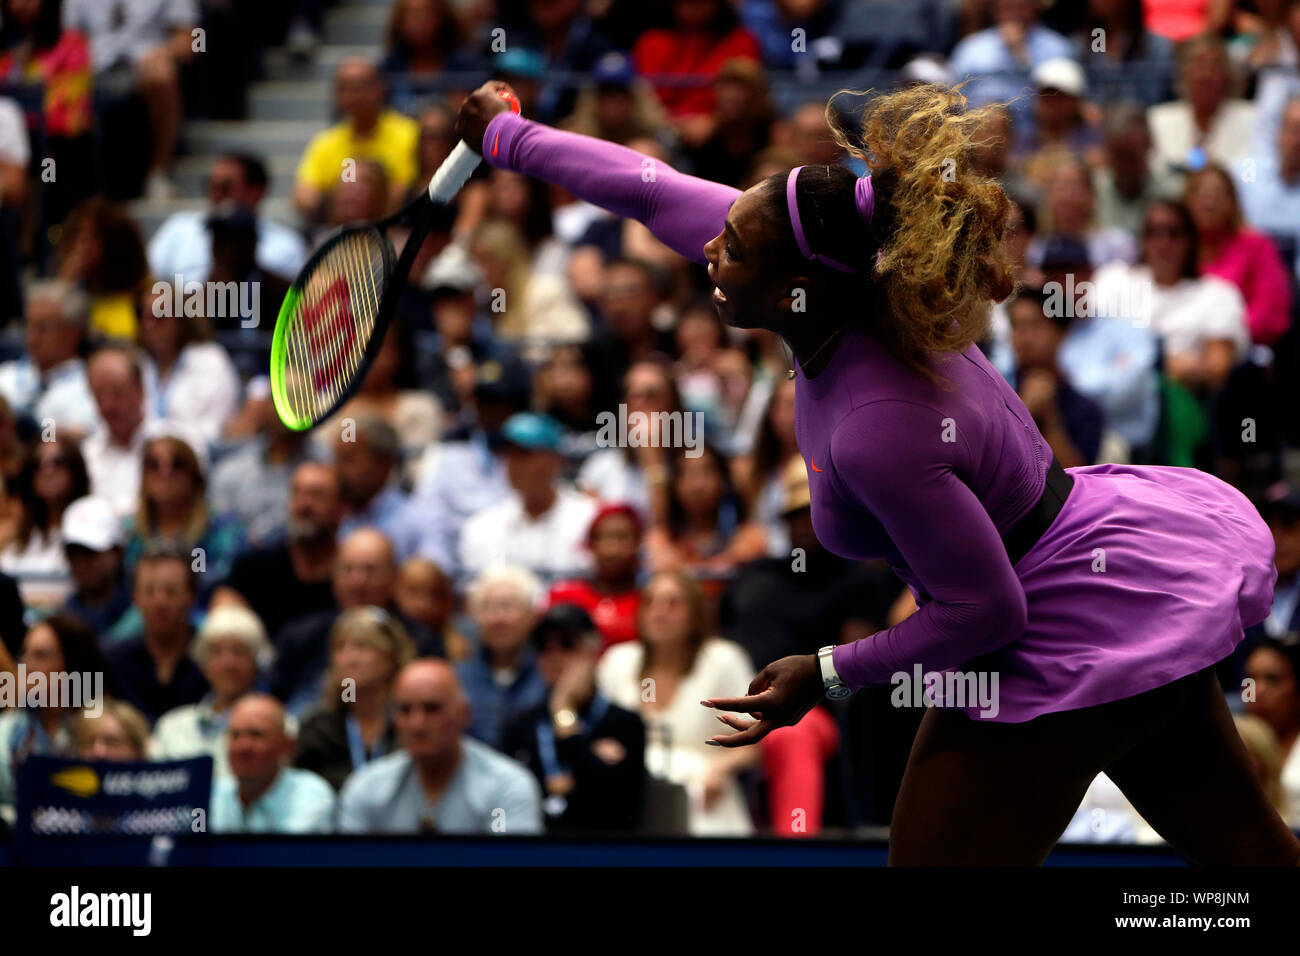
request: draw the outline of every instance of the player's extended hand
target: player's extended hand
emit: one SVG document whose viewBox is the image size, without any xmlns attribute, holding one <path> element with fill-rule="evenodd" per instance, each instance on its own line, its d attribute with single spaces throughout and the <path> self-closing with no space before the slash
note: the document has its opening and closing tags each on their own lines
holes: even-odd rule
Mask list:
<svg viewBox="0 0 1300 956">
<path fill-rule="evenodd" d="M 481 154 L 483 141 L 488 124 L 498 113 L 511 111 L 512 107 L 507 99 L 503 98 L 503 93 L 515 97 L 514 92 L 507 83 L 500 81 L 489 81 L 468 96 L 461 105 L 455 128 L 456 134 L 474 151 Z"/>
<path fill-rule="evenodd" d="M 716 735 L 707 742 L 718 746 L 737 747 L 755 743 L 777 728 L 797 724 L 822 698 L 824 687 L 816 655 L 794 655 L 777 660 L 765 667 L 750 684 L 747 696 L 734 698 L 712 698 L 700 702 L 705 707 L 748 714 L 755 719 L 751 722 L 729 714 L 719 714 L 717 718 L 738 733 Z"/>
</svg>

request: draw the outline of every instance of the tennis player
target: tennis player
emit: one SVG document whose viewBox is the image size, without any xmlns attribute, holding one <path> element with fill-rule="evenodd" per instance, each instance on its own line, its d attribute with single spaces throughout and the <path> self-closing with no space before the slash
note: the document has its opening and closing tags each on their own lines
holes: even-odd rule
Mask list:
<svg viewBox="0 0 1300 956">
<path fill-rule="evenodd" d="M 509 113 L 491 82 L 469 97 L 459 114 L 458 131 L 490 164 L 546 180 L 620 216 L 637 218 L 678 253 L 708 267 L 717 313 L 734 327 L 770 329 L 789 343 L 797 370 L 796 431 L 809 470 L 815 531 L 827 548 L 849 559 L 887 558 L 918 600 L 916 614 L 866 639 L 772 662 L 758 674 L 745 696 L 704 701 L 733 732 L 712 738 L 719 747 L 751 745 L 776 728 L 797 723 L 820 698 L 925 675 L 972 675 L 997 688 L 996 708 L 938 693 L 938 684 L 925 679 L 932 700 L 915 739 L 890 826 L 892 864 L 1038 864 L 1046 858 L 1096 775 L 1105 770 L 1160 835 L 1196 863 L 1296 865 L 1300 847 L 1257 784 L 1212 669 L 1270 609 L 1275 573 L 1270 531 L 1243 494 L 1213 477 L 1193 469 L 1112 465 L 1062 469 L 1018 396 L 978 350 L 990 302 L 1010 295 L 1014 281 L 1002 246 L 1009 203 L 999 184 L 970 172 L 968 155 L 983 111 L 969 110 L 959 92 L 928 85 L 874 99 L 864 116 L 859 150 L 837 129 L 838 142 L 869 164 L 862 179 L 840 166 L 806 166 L 769 177 L 745 192 L 693 178 L 619 145 L 544 127 Z"/>
</svg>

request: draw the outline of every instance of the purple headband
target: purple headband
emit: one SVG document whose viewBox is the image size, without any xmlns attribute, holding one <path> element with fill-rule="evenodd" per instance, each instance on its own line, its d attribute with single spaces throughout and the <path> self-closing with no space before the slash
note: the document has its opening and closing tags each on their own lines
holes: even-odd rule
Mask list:
<svg viewBox="0 0 1300 956">
<path fill-rule="evenodd" d="M 811 251 L 802 227 L 797 204 L 796 183 L 797 175 L 805 166 L 797 166 L 790 171 L 786 187 L 787 204 L 796 242 L 801 253 L 808 260 L 815 261 L 844 273 L 856 273 L 860 271 L 828 256 Z M 874 190 L 870 174 L 857 179 L 855 186 L 855 208 L 862 221 L 869 225 L 872 220 L 874 212 Z"/>
</svg>

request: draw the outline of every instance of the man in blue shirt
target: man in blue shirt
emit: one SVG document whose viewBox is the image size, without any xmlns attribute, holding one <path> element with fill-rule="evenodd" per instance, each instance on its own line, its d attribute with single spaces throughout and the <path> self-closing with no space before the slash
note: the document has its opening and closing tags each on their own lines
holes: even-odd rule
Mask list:
<svg viewBox="0 0 1300 956">
<path fill-rule="evenodd" d="M 267 695 L 256 694 L 243 697 L 231 708 L 227 729 L 230 776 L 218 777 L 214 782 L 208 824 L 213 832 L 323 833 L 333 831 L 335 800 L 333 788 L 322 778 L 312 772 L 287 766 L 293 751 L 293 741 L 286 728 L 286 713 L 278 701 Z"/>
<path fill-rule="evenodd" d="M 500 748 L 505 726 L 517 716 L 544 701 L 547 696 L 547 686 L 537 666 L 536 653 L 530 644 L 530 635 L 538 619 L 536 608 L 544 592 L 540 582 L 529 570 L 513 565 L 499 565 L 487 569 L 470 584 L 467 602 L 469 612 L 477 629 L 478 645 L 475 652 L 457 664 L 457 674 L 470 705 L 470 720 L 466 730 L 470 736 L 494 748 Z"/>
<path fill-rule="evenodd" d="M 1069 327 L 1058 353 L 1058 365 L 1075 389 L 1101 406 L 1108 425 L 1127 442 L 1132 460 L 1144 461 L 1156 436 L 1160 413 L 1159 350 L 1155 332 L 1131 316 L 1113 313 L 1124 304 L 1103 301 L 1091 284 L 1092 269 L 1087 248 L 1080 239 L 1056 235 L 1045 242 L 1041 267 L 1044 274 L 1047 312 L 1069 316 Z"/>
<path fill-rule="evenodd" d="M 335 443 L 335 467 L 346 512 L 339 526 L 339 537 L 345 537 L 359 528 L 373 526 L 383 531 L 394 545 L 399 563 L 414 553 L 424 536 L 432 533 L 422 509 L 409 506 L 409 498 L 401 488 L 399 467 L 402 454 L 399 436 L 391 424 L 376 415 L 357 415 L 352 430 L 342 429 Z"/>
<path fill-rule="evenodd" d="M 1014 124 L 1020 153 L 1034 141 L 1035 124 L 1032 107 L 1033 98 L 1020 95 L 1027 90 L 1029 72 L 1043 63 L 1056 58 L 1073 58 L 1074 50 L 1068 38 L 1039 24 L 1037 0 L 996 0 L 993 4 L 994 25 L 964 38 L 955 47 L 949 61 L 950 72 L 957 82 L 973 77 L 965 92 L 974 105 L 983 105 L 990 102 L 1008 102 L 1014 114 Z"/>
<path fill-rule="evenodd" d="M 265 196 L 269 182 L 267 169 L 261 160 L 249 154 L 230 154 L 216 158 L 212 166 L 207 185 L 209 207 L 205 210 L 185 210 L 176 212 L 163 222 L 149 243 L 147 253 L 151 270 L 158 279 L 170 282 L 178 274 L 187 282 L 207 282 L 212 265 L 212 236 L 206 224 L 208 215 L 224 203 L 233 202 L 255 211 Z M 295 276 L 307 259 L 308 251 L 307 243 L 295 230 L 259 215 L 256 220 L 256 261 L 259 269 L 287 279 Z"/>
<path fill-rule="evenodd" d="M 450 665 L 440 660 L 420 659 L 404 667 L 395 684 L 395 728 L 403 749 L 369 763 L 356 770 L 344 786 L 339 799 L 338 831 L 353 833 L 405 833 L 536 834 L 542 832 L 542 804 L 540 787 L 526 767 L 464 734 L 469 720 L 469 704 Z"/>
<path fill-rule="evenodd" d="M 0 364 L 0 393 L 17 415 L 30 417 L 43 427 L 46 419 L 53 421 L 62 436 L 71 433 L 86 435 L 99 423 L 81 352 L 87 331 L 92 302 L 85 294 L 66 281 L 56 279 L 33 283 L 27 291 L 24 337 L 25 353 L 19 358 Z"/>
<path fill-rule="evenodd" d="M 513 414 L 526 410 L 531 400 L 531 377 L 525 365 L 515 356 L 493 349 L 480 351 L 476 345 L 458 348 L 467 361 L 475 361 L 474 403 L 462 410 L 463 431 L 457 439 L 444 441 L 433 450 L 437 455 L 422 472 L 411 498 L 412 507 L 423 511 L 431 531 L 422 537 L 418 554 L 451 573 L 458 574 L 458 544 L 462 528 L 471 516 L 508 496 L 511 490 L 500 454 L 500 429 Z"/>
</svg>

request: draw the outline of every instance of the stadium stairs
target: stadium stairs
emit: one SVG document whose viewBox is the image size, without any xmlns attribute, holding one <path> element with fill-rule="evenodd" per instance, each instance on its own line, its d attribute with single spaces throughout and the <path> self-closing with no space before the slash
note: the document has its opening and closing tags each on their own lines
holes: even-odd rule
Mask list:
<svg viewBox="0 0 1300 956">
<path fill-rule="evenodd" d="M 344 0 L 326 14 L 321 44 L 310 62 L 297 62 L 282 48 L 268 50 L 264 59 L 264 79 L 250 85 L 247 119 L 235 121 L 189 120 L 183 126 L 184 155 L 178 160 L 173 176 L 179 196 L 171 201 L 135 200 L 129 205 L 147 240 L 169 215 L 183 209 L 205 208 L 206 179 L 213 159 L 226 152 L 247 151 L 265 160 L 271 181 L 261 214 L 290 225 L 297 220 L 291 201 L 294 172 L 310 138 L 333 121 L 332 77 L 340 61 L 355 54 L 377 59 L 383 54 L 383 37 L 392 0 Z"/>
</svg>

